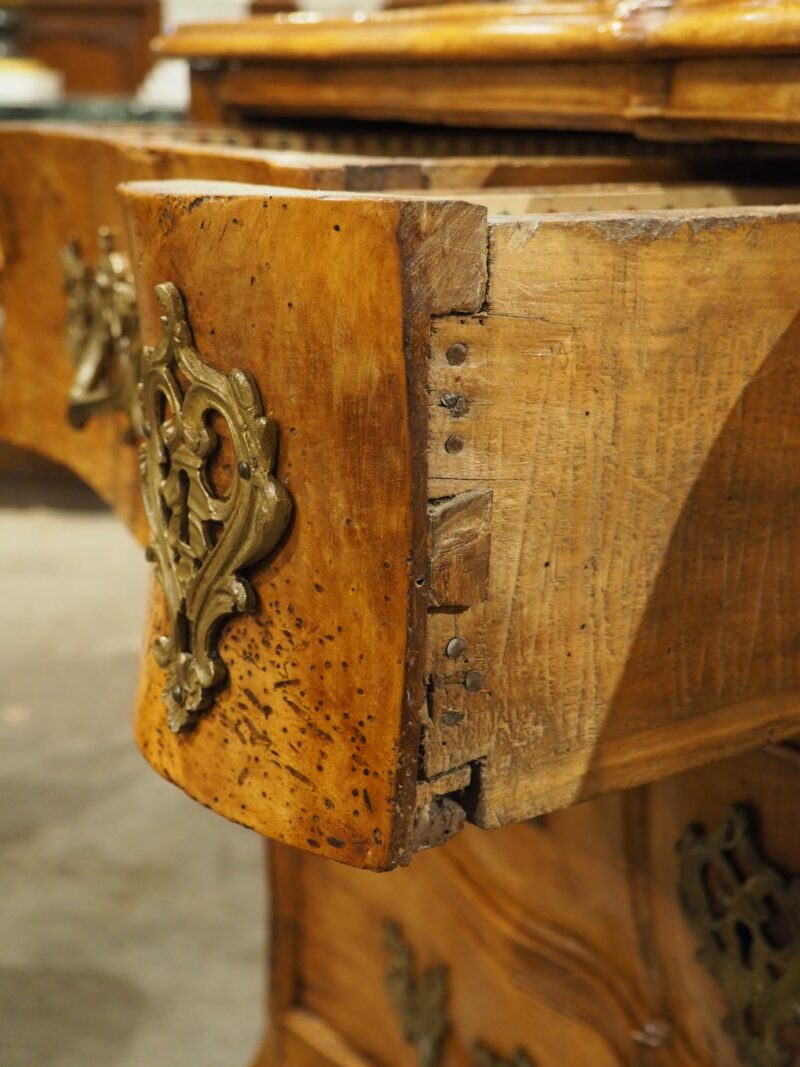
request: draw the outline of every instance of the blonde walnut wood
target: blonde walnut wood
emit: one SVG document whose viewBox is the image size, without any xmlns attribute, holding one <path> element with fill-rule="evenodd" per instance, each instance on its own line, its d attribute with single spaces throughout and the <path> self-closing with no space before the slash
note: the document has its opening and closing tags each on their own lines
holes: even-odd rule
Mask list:
<svg viewBox="0 0 800 1067">
<path fill-rule="evenodd" d="M 432 617 L 428 642 L 433 714 L 422 741 L 427 775 L 479 760 L 482 786 L 474 817 L 483 826 L 496 826 L 680 770 L 796 731 L 800 709 L 800 678 L 795 650 L 799 575 L 797 552 L 797 335 L 799 278 L 793 268 L 792 249 L 800 234 L 800 219 L 795 208 L 752 209 L 546 217 L 490 221 L 490 270 L 487 309 L 476 317 L 451 316 L 433 323 L 429 421 L 429 496 L 437 498 L 479 487 L 494 492 L 489 597 L 456 617 Z M 483 690 L 467 697 L 442 652 L 454 632 L 467 641 L 472 666 L 487 675 Z M 440 399 L 451 392 L 465 396 L 469 412 L 456 420 Z M 446 358 L 452 344 L 464 345 L 468 358 L 455 367 Z M 465 443 L 455 455 L 444 446 L 454 431 Z M 443 713 L 454 705 L 463 718 L 449 725 Z"/>
<path fill-rule="evenodd" d="M 677 0 L 667 5 L 636 2 L 587 3 L 468 3 L 368 13 L 354 18 L 298 13 L 256 17 L 241 23 L 186 24 L 152 42 L 158 54 L 186 57 L 261 58 L 284 62 L 375 61 L 499 62 L 617 58 L 645 55 L 796 52 L 800 47 L 800 4 L 789 0 L 767 4 L 744 0 Z"/>
<path fill-rule="evenodd" d="M 115 508 L 142 541 L 146 539 L 136 452 L 122 440 L 128 424 L 123 414 L 93 420 L 80 432 L 66 422 L 66 400 L 75 370 L 65 349 L 66 305 L 63 272 L 57 251 L 74 235 L 80 240 L 85 255 L 94 263 L 99 227 L 108 226 L 116 233 L 122 252 L 126 250 L 121 205 L 115 187 L 124 180 L 204 177 L 336 189 L 365 183 L 381 186 L 395 176 L 405 185 L 410 176 L 414 185 L 413 163 L 398 175 L 388 163 L 348 158 L 187 143 L 134 132 L 7 124 L 0 133 L 0 236 L 4 258 L 5 347 L 0 384 L 0 432 L 9 443 L 41 453 L 70 467 Z"/>
<path fill-rule="evenodd" d="M 21 448 L 33 450 L 70 467 L 111 504 L 144 542 L 146 531 L 139 493 L 136 451 L 122 442 L 127 423 L 123 415 L 92 420 L 82 432 L 69 426 L 64 415 L 74 368 L 65 350 L 66 304 L 58 252 L 74 234 L 91 262 L 96 253 L 98 228 L 108 225 L 115 234 L 121 251 L 127 250 L 117 184 L 129 180 L 184 178 L 224 179 L 330 190 L 400 188 L 418 191 L 430 185 L 440 188 L 465 182 L 481 185 L 535 178 L 537 185 L 563 181 L 565 176 L 601 180 L 616 175 L 687 176 L 680 160 L 574 159 L 482 159 L 446 160 L 381 158 L 269 150 L 214 142 L 215 131 L 194 130 L 122 129 L 6 124 L 0 133 L 0 241 L 2 245 L 5 318 L 5 346 L 0 383 L 0 432 L 5 440 Z M 216 130 L 216 135 L 237 139 L 234 134 Z"/>
<path fill-rule="evenodd" d="M 533 190 L 519 194 L 543 213 L 507 218 L 449 198 L 300 192 L 260 186 L 152 183 L 127 190 L 128 238 L 114 184 L 142 176 L 248 174 L 257 179 L 358 184 L 424 172 L 361 161 L 155 142 L 117 135 L 12 129 L 4 132 L 3 233 L 7 319 L 0 413 L 3 437 L 65 462 L 105 496 L 144 539 L 135 452 L 123 439 L 122 419 L 93 420 L 82 433 L 68 427 L 63 409 L 72 371 L 63 343 L 65 307 L 55 249 L 75 231 L 89 248 L 100 223 L 116 227 L 133 260 L 147 341 L 159 330 L 153 285 L 171 279 L 183 292 L 200 354 L 214 366 L 250 370 L 281 430 L 279 471 L 295 501 L 295 523 L 268 563 L 252 574 L 261 607 L 225 630 L 221 652 L 231 683 L 194 734 L 167 737 L 160 691 L 164 678 L 148 652 L 143 662 L 136 736 L 159 771 L 216 810 L 265 834 L 361 866 L 381 869 L 407 860 L 415 846 L 443 841 L 467 818 L 495 827 L 778 740 L 797 730 L 800 686 L 793 643 L 797 628 L 796 380 L 798 271 L 792 253 L 800 225 L 794 208 L 709 206 L 759 196 L 736 188 Z M 673 193 L 679 203 L 710 205 L 657 212 L 652 206 Z M 148 619 L 148 644 L 163 624 L 157 595 Z M 450 160 L 441 181 L 463 179 L 458 163 Z M 583 204 L 595 198 L 596 212 L 549 211 Z M 603 214 L 604 198 L 633 210 Z M 497 207 L 497 194 L 488 189 L 473 196 Z"/>
<path fill-rule="evenodd" d="M 236 26 L 218 24 L 182 27 L 153 44 L 159 54 L 216 60 L 216 68 L 196 71 L 195 114 L 235 123 L 272 115 L 333 115 L 353 118 L 487 127 L 625 130 L 647 138 L 731 137 L 798 142 L 798 53 L 800 49 L 800 5 L 792 2 L 759 3 L 748 0 L 679 0 L 670 4 L 616 3 L 462 4 L 380 12 L 348 18 L 308 16 L 304 13 L 255 18 Z"/>
<path fill-rule="evenodd" d="M 383 920 L 398 921 L 422 966 L 445 964 L 450 970 L 450 1033 L 440 1067 L 474 1067 L 473 1046 L 477 1040 L 506 1055 L 521 1047 L 538 1067 L 596 1064 L 611 1067 L 737 1067 L 739 1060 L 722 1022 L 729 1009 L 715 981 L 696 956 L 697 942 L 680 908 L 677 842 L 692 821 L 716 827 L 732 804 L 746 799 L 757 815 L 763 852 L 788 872 L 800 872 L 800 852 L 788 811 L 797 803 L 800 783 L 793 766 L 766 753 L 754 753 L 626 793 L 610 796 L 537 821 L 486 834 L 469 829 L 447 847 L 419 857 L 411 868 L 377 878 L 274 847 L 271 861 L 277 912 L 275 961 L 281 971 L 274 987 L 271 1032 L 258 1067 L 302 1067 L 313 1062 L 338 1067 L 418 1067 L 418 1053 L 404 1043 L 383 982 L 387 961 L 380 943 Z M 786 1034 L 787 1047 L 798 1053 L 796 1035 Z"/>
<path fill-rule="evenodd" d="M 410 770 L 418 720 L 422 722 L 421 778 L 437 782 L 483 827 L 503 825 L 795 733 L 800 710 L 793 642 L 797 619 L 794 395 L 797 273 L 790 253 L 800 224 L 795 209 L 781 207 L 490 220 L 487 246 L 480 209 L 450 203 L 268 194 L 266 190 L 152 185 L 129 194 L 139 290 L 145 293 L 169 267 L 193 307 L 198 344 L 226 368 L 234 357 L 257 376 L 280 422 L 295 429 L 281 451 L 301 519 L 260 585 L 262 618 L 231 625 L 222 658 L 245 660 L 228 694 L 189 743 L 165 739 L 153 711 L 159 672 L 146 674 L 138 736 L 157 768 L 218 810 L 267 833 L 368 866 L 386 866 L 408 855 L 410 802 L 396 801 L 394 792 Z M 489 558 L 488 588 L 474 582 L 433 597 L 426 630 L 412 594 L 412 619 L 388 604 L 425 588 L 425 537 L 420 532 L 420 492 L 448 512 L 468 489 L 493 500 L 488 540 L 485 508 L 452 542 L 480 545 L 480 574 Z M 349 673 L 343 681 L 316 653 L 284 643 L 254 664 L 254 636 L 285 599 L 275 595 L 285 583 L 299 619 L 334 635 L 329 613 L 355 595 L 364 622 L 341 641 Z M 360 804 L 342 814 L 343 795 L 328 793 L 326 764 L 275 741 L 275 727 L 331 731 L 318 717 L 333 700 L 341 737 L 332 742 L 339 776 L 363 771 L 383 779 L 379 801 L 388 822 L 371 821 L 372 844 L 359 828 Z M 254 734 L 240 731 L 247 688 L 275 719 L 256 744 L 307 781 L 272 793 L 252 767 Z M 374 700 L 369 711 L 390 733 L 368 746 L 357 730 L 346 743 L 360 688 Z M 452 832 L 452 810 L 428 794 L 417 825 Z M 417 353 L 408 364 L 401 348 L 387 348 L 392 313 Z M 402 670 L 415 682 L 400 683 L 384 713 L 373 703 Z M 381 311 L 362 280 L 367 262 L 386 295 Z M 360 532 L 360 564 L 339 524 L 348 518 Z M 314 245 L 318 256 L 299 272 L 292 249 Z M 341 425 L 320 414 L 337 395 L 343 401 Z M 364 524 L 374 492 L 382 537 Z M 374 219 L 385 214 L 391 239 L 384 254 Z M 465 655 L 449 661 L 445 650 L 456 635 L 466 642 Z M 455 429 L 466 443 L 455 455 L 443 447 Z M 455 344 L 465 346 L 467 359 L 454 365 L 446 356 Z M 301 323 L 294 316 L 293 284 L 304 297 Z M 458 305 L 482 310 L 475 316 L 441 314 Z M 297 385 L 314 369 L 314 389 L 300 396 Z M 303 701 L 277 691 L 286 681 L 297 686 Z M 401 580 L 394 569 L 404 560 L 418 560 Z M 341 514 L 331 506 L 332 482 L 343 501 Z M 248 283 L 270 262 L 263 288 Z M 330 591 L 330 602 L 310 594 L 316 583 Z M 400 497 L 400 469 L 415 473 Z M 335 804 L 336 816 L 319 814 L 324 798 Z M 406 396 L 394 384 L 408 372 Z"/>
<path fill-rule="evenodd" d="M 144 754 L 159 772 L 214 809 L 271 837 L 360 866 L 382 869 L 410 857 L 417 757 L 417 709 L 422 701 L 421 646 L 427 579 L 423 557 L 427 524 L 424 481 L 414 477 L 426 440 L 417 430 L 430 314 L 480 307 L 485 289 L 485 212 L 473 205 L 360 197 L 208 183 L 134 184 L 123 188 L 145 344 L 158 337 L 160 308 L 146 295 L 166 277 L 182 292 L 198 353 L 218 370 L 251 372 L 280 431 L 278 476 L 287 486 L 295 506 L 293 523 L 269 566 L 251 570 L 261 610 L 230 622 L 219 649 L 230 667 L 230 684 L 190 735 L 170 735 L 161 706 L 162 672 L 149 656 L 144 659 L 135 734 Z M 151 618 L 153 634 L 161 632 L 158 597 Z"/>
</svg>

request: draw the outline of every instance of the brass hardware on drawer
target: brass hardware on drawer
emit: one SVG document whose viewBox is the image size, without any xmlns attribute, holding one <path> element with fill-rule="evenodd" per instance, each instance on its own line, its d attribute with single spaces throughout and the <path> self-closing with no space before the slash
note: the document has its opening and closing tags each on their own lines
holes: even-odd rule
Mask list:
<svg viewBox="0 0 800 1067">
<path fill-rule="evenodd" d="M 474 1047 L 474 1059 L 475 1067 L 535 1067 L 533 1062 L 522 1049 L 516 1049 L 510 1058 L 503 1058 L 495 1053 L 479 1041 Z"/>
<path fill-rule="evenodd" d="M 420 1067 L 437 1067 L 441 1064 L 445 1041 L 450 1030 L 447 1011 L 450 981 L 448 968 L 440 964 L 419 974 L 413 951 L 404 938 L 400 926 L 388 920 L 384 924 L 384 945 L 391 958 L 386 974 L 386 985 L 406 1041 L 418 1048 Z M 517 1048 L 510 1058 L 502 1058 L 479 1040 L 473 1045 L 474 1067 L 536 1067 L 522 1048 Z"/>
<path fill-rule="evenodd" d="M 76 369 L 68 397 L 68 418 L 76 428 L 82 428 L 91 417 L 104 411 L 121 410 L 129 412 L 134 436 L 138 434 L 136 394 L 140 355 L 139 331 L 135 291 L 127 257 L 116 249 L 113 233 L 105 227 L 97 231 L 100 254 L 96 267 L 91 267 L 84 258 L 79 242 L 74 238 L 59 252 L 64 272 L 67 302 L 66 347 Z"/>
<path fill-rule="evenodd" d="M 735 1042 L 740 1060 L 749 1067 L 788 1067 L 794 1057 L 782 1040 L 782 1029 L 800 1020 L 800 879 L 786 877 L 760 854 L 754 834 L 754 817 L 745 805 L 733 805 L 725 821 L 709 834 L 703 827 L 690 826 L 679 843 L 681 904 L 701 945 L 698 955 L 721 985 L 732 1011 L 724 1023 Z"/>
<path fill-rule="evenodd" d="M 398 925 L 387 921 L 384 925 L 384 945 L 391 958 L 386 973 L 386 986 L 406 1041 L 418 1049 L 420 1067 L 437 1067 L 441 1062 L 444 1044 L 449 1028 L 447 1005 L 449 994 L 449 976 L 447 968 L 440 965 L 418 973 L 413 951 L 406 942 Z"/>
<path fill-rule="evenodd" d="M 285 531 L 292 507 L 287 490 L 272 474 L 278 431 L 273 419 L 264 416 L 258 388 L 252 377 L 239 369 L 225 374 L 206 364 L 195 350 L 182 299 L 176 287 L 167 282 L 156 287 L 156 296 L 165 311 L 161 340 L 156 349 L 143 348 L 140 393 L 143 440 L 140 452 L 142 489 L 152 537 L 148 549 L 165 596 L 170 631 L 156 640 L 154 654 L 167 673 L 164 695 L 169 726 L 174 732 L 190 725 L 211 702 L 226 673 L 217 648 L 221 624 L 231 613 L 254 610 L 255 592 L 239 571 L 264 558 Z M 214 412 L 224 419 L 233 449 L 235 470 L 226 495 L 216 494 L 208 470 L 219 441 L 206 419 Z"/>
</svg>

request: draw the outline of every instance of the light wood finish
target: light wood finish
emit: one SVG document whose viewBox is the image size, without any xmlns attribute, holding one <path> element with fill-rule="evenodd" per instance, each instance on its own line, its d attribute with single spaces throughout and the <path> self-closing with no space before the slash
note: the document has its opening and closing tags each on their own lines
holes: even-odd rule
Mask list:
<svg viewBox="0 0 800 1067">
<path fill-rule="evenodd" d="M 418 430 L 430 315 L 480 308 L 485 285 L 485 212 L 473 206 L 219 185 L 176 183 L 171 187 L 138 183 L 124 188 L 145 343 L 157 342 L 160 309 L 149 295 L 160 281 L 171 280 L 183 295 L 199 352 L 217 368 L 251 371 L 281 428 L 279 473 L 294 499 L 294 523 L 273 564 L 252 577 L 263 611 L 230 624 L 221 647 L 222 660 L 233 664 L 230 687 L 190 735 L 169 734 L 161 703 L 162 673 L 150 656 L 145 659 L 138 703 L 137 739 L 146 757 L 161 773 L 216 810 L 286 842 L 365 867 L 388 867 L 410 856 L 417 753 L 416 712 L 422 688 L 419 632 L 425 603 L 425 484 L 412 476 L 422 460 L 426 440 Z M 154 635 L 162 624 L 157 605 L 150 617 Z"/>
<path fill-rule="evenodd" d="M 669 4 L 602 2 L 466 3 L 368 13 L 359 17 L 289 14 L 251 18 L 243 23 L 184 24 L 153 42 L 156 53 L 188 57 L 261 58 L 272 56 L 275 60 L 338 61 L 361 59 L 412 62 L 423 60 L 474 62 L 542 59 L 565 60 L 684 54 L 796 53 L 800 48 L 800 3 L 789 0 L 766 4 L 743 0 L 676 0 Z"/>
<path fill-rule="evenodd" d="M 483 826 L 497 825 L 668 773 L 795 729 L 800 713 L 800 678 L 795 648 L 800 571 L 793 547 L 800 515 L 796 484 L 800 277 L 793 266 L 800 216 L 793 207 L 624 215 L 562 215 L 491 221 L 487 310 L 476 317 L 450 316 L 433 324 L 429 419 L 429 496 L 435 498 L 477 487 L 494 491 L 489 599 L 457 616 L 433 615 L 429 632 L 432 722 L 423 740 L 427 774 L 479 760 L 482 790 L 475 817 Z M 485 692 L 468 696 L 442 651 L 454 632 L 470 642 L 469 664 L 487 673 Z M 468 413 L 459 418 L 441 402 L 449 393 L 461 396 Z M 452 344 L 466 345 L 467 359 L 453 367 L 446 356 Z M 465 716 L 456 727 L 439 723 L 444 710 L 454 707 Z M 454 432 L 464 441 L 457 455 L 445 447 Z"/>
<path fill-rule="evenodd" d="M 800 584 L 794 549 L 800 518 L 795 484 L 798 272 L 791 252 L 800 235 L 796 208 L 723 208 L 700 211 L 489 218 L 487 245 L 483 213 L 445 202 L 287 196 L 285 212 L 265 190 L 153 184 L 130 193 L 140 293 L 169 275 L 187 294 L 201 351 L 224 367 L 233 358 L 257 375 L 287 439 L 281 462 L 300 516 L 287 546 L 258 578 L 263 615 L 233 624 L 223 657 L 248 644 L 270 618 L 277 583 L 289 581 L 296 611 L 306 625 L 332 631 L 329 615 L 357 588 L 363 625 L 342 639 L 347 677 L 323 672 L 316 658 L 283 647 L 279 659 L 246 666 L 219 705 L 232 730 L 222 750 L 214 713 L 187 742 L 164 738 L 156 708 L 161 675 L 149 662 L 140 707 L 139 739 L 157 767 L 206 803 L 264 832 L 315 849 L 334 837 L 332 856 L 373 867 L 390 864 L 458 829 L 457 814 L 491 828 L 653 779 L 797 732 L 800 684 L 794 651 Z M 409 797 L 415 787 L 410 755 L 421 722 L 416 832 L 407 820 L 395 831 L 375 823 L 388 850 L 365 848 L 356 814 L 344 816 L 314 758 L 299 756 L 304 788 L 260 798 L 258 780 L 241 777 L 252 759 L 253 739 L 236 728 L 251 674 L 259 680 L 258 703 L 272 707 L 270 737 L 297 726 L 298 710 L 274 694 L 277 678 L 297 677 L 299 687 L 355 717 L 361 705 L 358 688 L 383 700 L 384 747 L 370 751 L 369 767 L 388 777 L 383 802 L 394 804 L 393 782 L 409 771 Z M 401 225 L 400 245 L 383 245 L 372 216 L 401 210 L 443 220 L 439 237 Z M 334 483 L 345 516 L 361 515 L 360 564 L 350 558 L 329 493 Z M 280 265 L 281 288 L 254 294 L 249 281 L 264 261 Z M 323 816 L 320 796 L 335 799 L 338 813 L 319 842 L 301 809 Z M 379 390 L 389 407 L 363 398 L 364 367 L 390 375 Z M 413 623 L 408 631 L 404 612 L 369 607 L 373 595 L 411 600 Z M 300 326 L 280 302 L 295 285 L 308 294 Z M 365 684 L 351 668 L 358 654 L 374 666 L 385 648 L 391 653 Z M 383 583 L 405 559 L 416 561 L 400 584 L 384 591 Z M 314 239 L 314 265 L 295 266 L 294 249 Z M 371 305 L 365 278 L 380 279 L 386 310 Z M 349 762 L 346 720 L 329 751 Z M 382 523 L 373 529 L 363 517 L 375 492 Z M 389 384 L 407 373 L 408 408 Z M 324 580 L 316 572 L 329 544 L 337 545 Z M 404 322 L 410 353 L 384 346 L 400 334 Z M 297 391 L 308 366 L 317 384 L 303 397 Z M 428 589 L 428 619 L 413 606 L 422 588 Z M 429 499 L 429 534 L 419 513 L 420 492 Z M 404 686 L 385 695 L 399 668 L 407 672 Z M 308 696 L 309 723 L 328 732 Z M 330 604 L 312 593 L 316 581 L 332 592 Z M 312 228 L 286 228 L 293 211 Z M 457 655 L 446 654 L 455 637 L 466 643 Z M 451 305 L 477 313 L 440 314 Z M 417 316 L 432 316 L 422 337 Z"/>
<path fill-rule="evenodd" d="M 110 225 L 124 248 L 125 238 L 115 184 L 130 179 L 197 177 L 251 181 L 308 188 L 415 191 L 484 186 L 648 180 L 686 181 L 696 167 L 706 172 L 711 162 L 666 156 L 662 158 L 584 157 L 417 159 L 280 151 L 247 146 L 246 141 L 270 138 L 228 131 L 144 128 L 124 129 L 6 124 L 0 132 L 0 237 L 4 250 L 5 349 L 0 390 L 0 432 L 10 443 L 39 452 L 74 469 L 144 538 L 144 529 L 134 451 L 121 445 L 125 421 L 117 415 L 93 421 L 81 432 L 67 425 L 63 408 L 73 369 L 64 349 L 65 310 L 62 272 L 57 253 L 72 234 L 78 236 L 89 259 L 95 255 L 97 228 Z M 520 200 L 505 193 L 499 210 Z M 223 139 L 244 142 L 240 147 L 219 142 Z"/>
<path fill-rule="evenodd" d="M 176 738 L 165 731 L 159 668 L 144 656 L 137 725 L 138 741 L 160 772 L 218 811 L 267 835 L 358 865 L 384 869 L 457 832 L 465 818 L 486 827 L 502 825 L 779 739 L 798 729 L 800 680 L 792 644 L 798 623 L 795 378 L 798 271 L 791 253 L 800 231 L 796 209 L 777 206 L 652 211 L 660 196 L 690 203 L 757 198 L 754 190 L 593 186 L 594 213 L 554 212 L 508 218 L 444 198 L 318 193 L 206 182 L 133 186 L 126 195 L 146 340 L 158 331 L 153 285 L 169 279 L 183 290 L 201 356 L 222 367 L 241 366 L 252 371 L 281 430 L 279 471 L 296 503 L 295 524 L 268 564 L 253 573 L 262 608 L 228 626 L 222 650 L 232 681 L 193 733 Z M 3 245 L 6 257 L 7 335 L 0 414 L 3 438 L 65 462 L 97 489 L 144 540 L 134 449 L 122 441 L 123 419 L 94 419 L 82 433 L 68 428 L 63 409 L 72 370 L 63 348 L 65 306 L 55 249 L 76 231 L 88 250 L 101 223 L 121 228 L 114 183 L 136 177 L 241 174 L 260 181 L 423 182 L 419 164 L 300 159 L 297 155 L 136 141 L 110 135 L 5 131 Z M 583 197 L 580 188 L 518 191 L 545 212 Z M 148 619 L 148 642 L 162 623 L 158 597 Z M 605 197 L 632 210 L 603 214 Z M 496 203 L 492 189 L 471 196 Z"/>
<path fill-rule="evenodd" d="M 237 122 L 269 115 L 334 115 L 365 119 L 496 127 L 628 130 L 644 137 L 731 137 L 799 141 L 800 4 L 787 1 L 766 4 L 743 0 L 679 0 L 671 4 L 586 3 L 461 4 L 379 12 L 351 17 L 309 17 L 303 13 L 252 18 L 245 23 L 184 26 L 154 42 L 158 54 L 217 61 L 216 68 L 199 67 L 194 82 L 195 115 Z"/>
<path fill-rule="evenodd" d="M 58 253 L 72 235 L 78 236 L 88 260 L 95 261 L 98 227 L 110 226 L 125 249 L 121 207 L 115 187 L 124 180 L 156 178 L 224 178 L 311 187 L 345 188 L 352 184 L 417 184 L 420 180 L 417 165 L 395 167 L 392 162 L 262 151 L 218 145 L 193 145 L 122 131 L 7 124 L 0 133 L 0 150 L 2 154 L 0 232 L 4 255 L 5 348 L 0 393 L 0 429 L 7 442 L 42 453 L 70 467 L 110 503 L 143 540 L 145 533 L 135 449 L 123 443 L 126 420 L 121 414 L 93 420 L 80 432 L 65 420 L 66 397 L 74 371 L 64 346 L 66 304 L 63 294 L 63 273 Z"/>
<path fill-rule="evenodd" d="M 663 61 L 640 64 L 605 61 L 488 65 L 477 69 L 471 64 L 395 65 L 388 72 L 382 64 L 365 66 L 336 63 L 307 69 L 302 65 L 238 61 L 217 71 L 198 73 L 198 84 L 204 85 L 203 108 L 192 112 L 203 121 L 258 122 L 274 116 L 322 115 L 379 121 L 396 120 L 414 123 L 438 121 L 452 126 L 600 130 L 632 133 L 640 137 L 660 139 L 733 138 L 800 143 L 800 123 L 797 118 L 798 68 L 797 59 L 747 57 L 738 59 Z"/>
<path fill-rule="evenodd" d="M 58 251 L 73 234 L 80 239 L 87 257 L 94 260 L 99 226 L 111 226 L 124 250 L 125 238 L 116 184 L 128 180 L 202 177 L 331 190 L 444 189 L 453 184 L 490 185 L 497 182 L 548 184 L 566 180 L 599 180 L 659 177 L 680 179 L 689 176 L 681 159 L 570 158 L 516 159 L 402 159 L 281 151 L 217 143 L 214 137 L 246 140 L 245 136 L 223 131 L 102 128 L 6 124 L 0 132 L 0 239 L 4 252 L 5 351 L 0 380 L 0 433 L 9 443 L 38 452 L 70 467 L 94 488 L 144 540 L 145 534 L 135 450 L 123 444 L 125 418 L 112 415 L 92 421 L 80 432 L 66 422 L 65 399 L 74 370 L 64 348 L 66 306 Z"/>
<path fill-rule="evenodd" d="M 419 857 L 411 868 L 377 878 L 275 847 L 272 852 L 275 943 L 270 1037 L 258 1067 L 418 1067 L 419 1055 L 404 1042 L 383 981 L 388 962 L 381 938 L 385 920 L 399 923 L 422 968 L 444 963 L 450 970 L 449 1016 L 452 1026 L 440 1067 L 475 1067 L 471 1049 L 478 1040 L 507 1057 L 519 1046 L 538 1067 L 737 1067 L 740 1061 L 722 1023 L 729 1010 L 719 986 L 696 956 L 697 941 L 680 908 L 677 843 L 691 822 L 715 829 L 732 803 L 746 801 L 756 812 L 761 848 L 772 863 L 800 875 L 800 851 L 792 820 L 785 815 L 800 803 L 800 780 L 792 763 L 765 753 L 755 753 L 623 794 L 618 794 L 530 823 L 486 834 L 470 829 L 444 848 Z M 789 1047 L 800 1050 L 790 1032 Z"/>
</svg>

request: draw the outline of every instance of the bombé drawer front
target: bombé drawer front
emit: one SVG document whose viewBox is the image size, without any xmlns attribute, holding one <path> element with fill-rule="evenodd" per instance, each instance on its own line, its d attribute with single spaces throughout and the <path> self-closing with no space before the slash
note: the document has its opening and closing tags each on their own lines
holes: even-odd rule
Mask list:
<svg viewBox="0 0 800 1067">
<path fill-rule="evenodd" d="M 492 216 L 480 205 L 436 199 L 304 192 L 208 183 L 136 183 L 123 189 L 142 325 L 142 472 L 156 582 L 137 718 L 138 741 L 153 766 L 204 804 L 271 837 L 358 866 L 384 870 L 452 837 L 467 822 L 494 828 L 749 749 L 798 731 L 797 418 L 797 212 L 780 206 Z"/>
<path fill-rule="evenodd" d="M 223 146 L 180 143 L 150 129 L 146 135 L 123 130 L 6 124 L 0 132 L 0 236 L 3 252 L 4 350 L 0 396 L 0 433 L 5 440 L 69 466 L 106 499 L 143 538 L 145 529 L 138 485 L 137 460 L 127 408 L 135 383 L 134 357 L 138 342 L 138 325 L 128 249 L 116 187 L 120 181 L 161 177 L 199 177 L 282 182 L 307 185 L 337 177 L 319 168 L 254 150 L 229 150 Z"/>
<path fill-rule="evenodd" d="M 603 157 L 401 158 L 272 150 L 257 145 L 282 143 L 278 133 L 153 126 L 141 128 L 11 124 L 0 129 L 0 239 L 3 247 L 4 355 L 0 393 L 0 433 L 5 441 L 39 452 L 72 468 L 119 511 L 143 538 L 146 530 L 138 490 L 136 450 L 122 440 L 136 434 L 127 416 L 138 330 L 130 257 L 116 185 L 129 180 L 199 178 L 332 190 L 443 189 L 454 186 L 549 186 L 565 182 L 685 180 L 693 164 L 679 158 L 641 159 L 612 155 Z"/>
<path fill-rule="evenodd" d="M 423 398 L 431 316 L 458 310 L 477 312 L 485 295 L 486 210 L 474 205 L 195 182 L 123 185 L 143 338 L 138 409 L 142 479 L 156 583 L 137 709 L 136 736 L 143 753 L 160 773 L 215 810 L 275 839 L 357 866 L 382 869 L 407 861 L 416 848 L 444 840 L 463 825 L 466 810 L 448 795 L 467 791 L 472 769 L 463 766 L 418 783 L 420 712 L 425 703 L 423 640 L 429 589 Z"/>
<path fill-rule="evenodd" d="M 338 1067 L 710 1067 L 775 1067 L 794 1063 L 799 1050 L 797 1028 L 800 850 L 791 815 L 800 798 L 798 750 L 773 746 L 534 820 L 486 835 L 469 828 L 449 845 L 417 858 L 410 868 L 378 878 L 277 847 L 271 856 L 275 913 L 271 1036 L 259 1065 L 297 1067 L 310 1063 Z"/>
<path fill-rule="evenodd" d="M 0 396 L 0 435 L 9 443 L 39 452 L 70 467 L 102 495 L 144 539 L 146 530 L 138 486 L 136 448 L 130 444 L 137 432 L 128 415 L 139 337 L 129 250 L 116 188 L 121 181 L 161 178 L 206 178 L 325 189 L 419 187 L 429 181 L 490 180 L 489 165 L 458 167 L 447 164 L 263 150 L 256 147 L 228 147 L 221 139 L 246 140 L 233 132 L 178 129 L 5 124 L 0 132 L 0 236 L 3 252 L 4 350 Z M 628 173 L 627 161 L 617 160 L 593 174 Z M 545 169 L 544 180 L 557 180 L 564 172 Z M 587 173 L 587 167 L 578 160 L 575 174 Z"/>
</svg>

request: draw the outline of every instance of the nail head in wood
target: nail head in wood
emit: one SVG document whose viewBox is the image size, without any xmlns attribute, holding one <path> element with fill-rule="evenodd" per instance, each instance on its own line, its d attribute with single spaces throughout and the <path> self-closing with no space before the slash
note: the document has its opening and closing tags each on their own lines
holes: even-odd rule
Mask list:
<svg viewBox="0 0 800 1067">
<path fill-rule="evenodd" d="M 468 350 L 466 345 L 460 342 L 457 342 L 449 346 L 446 353 L 446 359 L 449 365 L 461 365 L 466 361 Z"/>
<path fill-rule="evenodd" d="M 464 682 L 464 686 L 468 692 L 474 693 L 479 691 L 483 688 L 484 682 L 484 676 L 480 671 L 472 670 L 465 675 Z"/>
<path fill-rule="evenodd" d="M 447 644 L 445 651 L 445 655 L 450 659 L 457 659 L 467 651 L 467 641 L 462 637 L 457 636 L 450 639 Z"/>
<path fill-rule="evenodd" d="M 468 414 L 470 403 L 469 398 L 455 393 L 446 393 L 441 395 L 440 402 L 441 406 L 449 410 L 451 414 L 454 418 L 460 418 Z"/>
<path fill-rule="evenodd" d="M 441 720 L 444 725 L 451 726 L 458 725 L 464 718 L 464 714 L 456 709 L 447 709 L 442 713 Z"/>
</svg>

